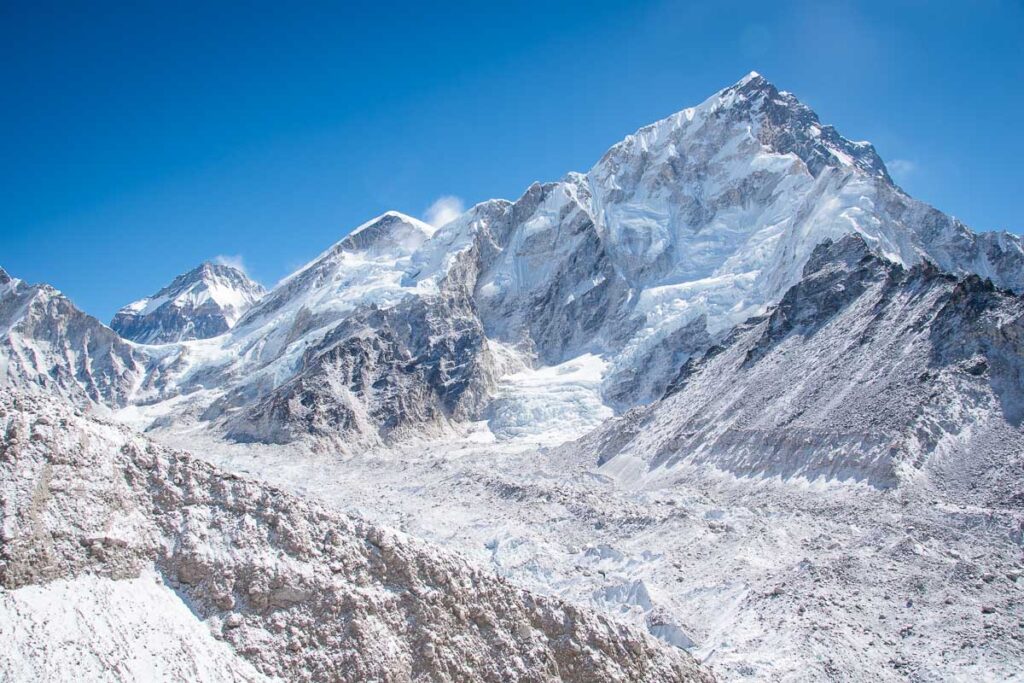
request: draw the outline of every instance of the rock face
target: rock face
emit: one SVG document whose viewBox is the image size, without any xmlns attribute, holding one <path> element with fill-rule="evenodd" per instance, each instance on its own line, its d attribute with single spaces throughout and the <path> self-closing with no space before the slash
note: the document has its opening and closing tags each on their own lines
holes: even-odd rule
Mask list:
<svg viewBox="0 0 1024 683">
<path fill-rule="evenodd" d="M 602 464 L 615 469 L 639 460 L 649 472 L 683 463 L 708 464 L 741 475 L 819 478 L 862 481 L 881 488 L 893 487 L 903 480 L 925 477 L 938 486 L 970 483 L 972 504 L 1018 506 L 1023 502 L 1015 485 L 1024 470 L 1024 433 L 1021 429 L 1024 401 L 1024 299 L 973 275 L 959 278 L 941 272 L 929 262 L 907 269 L 874 255 L 863 238 L 853 235 L 817 247 L 806 264 L 803 277 L 768 314 L 737 327 L 723 345 L 686 364 L 663 400 L 609 422 L 574 448 L 596 454 Z"/>
<path fill-rule="evenodd" d="M 253 308 L 222 343 L 230 374 L 220 384 L 226 390 L 204 411 L 204 419 L 221 424 L 228 437 L 238 441 L 282 443 L 311 438 L 344 449 L 385 443 L 411 433 L 441 435 L 454 422 L 465 421 L 481 411 L 495 379 L 489 348 L 472 297 L 471 271 L 455 265 L 428 288 L 411 289 L 400 286 L 411 256 L 434 232 L 430 225 L 391 211 L 363 225 L 289 279 Z"/>
<path fill-rule="evenodd" d="M 227 332 L 249 308 L 265 294 L 264 288 L 249 278 L 239 269 L 222 264 L 204 263 L 191 271 L 178 276 L 168 285 L 152 296 L 134 302 L 120 309 L 109 326 L 126 339 L 145 344 L 161 344 L 213 337 Z"/>
<path fill-rule="evenodd" d="M 254 400 L 244 388 L 234 390 L 207 410 L 207 418 L 222 412 L 229 413 L 227 435 L 234 440 L 284 444 L 308 436 L 350 448 L 357 438 L 362 445 L 374 445 L 427 429 L 442 430 L 451 423 L 469 420 L 484 407 L 494 380 L 486 338 L 468 293 L 445 288 L 436 296 L 408 298 L 393 307 L 383 309 L 373 305 L 359 309 L 304 350 L 297 373 L 286 382 Z"/>
<path fill-rule="evenodd" d="M 22 638 L 31 615 L 14 608 L 40 600 L 53 581 L 53 595 L 81 599 L 73 587 L 86 586 L 96 601 L 119 590 L 129 613 L 153 602 L 153 592 L 176 591 L 202 626 L 230 645 L 237 663 L 208 641 L 200 649 L 195 629 L 170 663 L 143 651 L 154 671 L 188 670 L 190 662 L 214 661 L 218 671 L 201 670 L 211 680 L 250 679 L 246 666 L 271 679 L 328 681 L 339 680 L 708 681 L 712 679 L 688 655 L 605 617 L 517 589 L 456 557 L 261 484 L 222 473 L 193 458 L 161 448 L 126 430 L 84 418 L 57 404 L 0 391 L 0 492 L 3 544 L 0 548 L 0 611 L 5 627 L 5 667 L 40 676 L 67 675 L 46 669 L 47 658 L 20 660 L 32 645 Z M 129 647 L 139 634 L 111 627 L 112 647 Z M 96 614 L 94 622 L 118 626 L 118 616 Z M 138 577 L 148 578 L 150 589 L 141 588 Z"/>
<path fill-rule="evenodd" d="M 125 406 L 145 380 L 145 357 L 99 321 L 76 308 L 66 297 L 48 285 L 31 285 L 10 276 L 0 268 L 0 380 L 28 391 L 58 395 L 77 403 L 93 403 L 114 407 Z"/>
</svg>

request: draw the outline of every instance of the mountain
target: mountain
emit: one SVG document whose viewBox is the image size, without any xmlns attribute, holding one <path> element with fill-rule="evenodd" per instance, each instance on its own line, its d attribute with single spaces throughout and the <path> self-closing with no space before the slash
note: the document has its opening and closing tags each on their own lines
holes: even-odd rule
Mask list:
<svg viewBox="0 0 1024 683">
<path fill-rule="evenodd" d="M 123 428 L 85 418 L 53 400 L 0 391 L 0 497 L 4 502 L 0 564 L 0 618 L 5 636 L 4 678 L 44 679 L 78 677 L 168 678 L 202 676 L 206 680 L 336 680 L 711 681 L 710 675 L 683 652 L 604 616 L 518 589 L 452 555 L 257 482 L 226 474 L 192 457 L 157 446 Z"/>
<path fill-rule="evenodd" d="M 0 270 L 0 374 L 3 384 L 16 386 L 32 392 L 59 395 L 77 404 L 90 403 L 117 408 L 125 406 L 140 392 L 146 381 L 146 359 L 136 348 L 97 320 L 77 309 L 71 301 L 49 285 L 30 285 Z"/>
<path fill-rule="evenodd" d="M 874 254 L 860 235 L 850 235 L 818 245 L 805 266 L 803 276 L 766 315 L 752 318 L 733 330 L 725 342 L 686 364 L 663 399 L 608 422 L 573 447 L 596 456 L 603 467 L 642 478 L 659 476 L 682 464 L 710 466 L 744 476 L 860 481 L 884 489 L 912 481 L 940 490 L 960 503 L 1014 508 L 1024 504 L 1018 485 L 1024 473 L 1024 298 L 973 275 L 957 278 L 926 262 L 907 269 Z"/>
<path fill-rule="evenodd" d="M 312 438 L 345 449 L 374 445 L 411 433 L 443 435 L 453 423 L 468 420 L 481 410 L 493 381 L 489 350 L 470 292 L 457 272 L 413 293 L 400 285 L 411 255 L 433 234 L 433 227 L 395 211 L 368 221 L 281 284 L 243 317 L 232 331 L 217 341 L 217 377 L 210 377 L 202 363 L 195 370 L 204 387 L 216 385 L 217 397 L 203 410 L 202 419 L 218 424 L 232 440 L 279 443 Z"/>
<path fill-rule="evenodd" d="M 703 352 L 749 316 L 759 314 L 799 280 L 802 268 L 817 244 L 850 233 L 862 234 L 872 250 L 908 267 L 927 258 L 952 274 L 978 273 L 1007 288 L 1024 287 L 1024 255 L 1019 238 L 1006 234 L 974 234 L 959 222 L 907 196 L 893 182 L 871 145 L 845 140 L 794 97 L 753 74 L 701 104 L 639 131 L 611 149 L 587 174 L 571 174 L 558 183 L 534 184 L 518 201 L 485 201 L 435 232 L 422 226 L 421 237 L 368 260 L 377 268 L 357 273 L 347 267 L 343 289 L 315 287 L 317 306 L 307 306 L 303 273 L 327 267 L 321 260 L 303 270 L 251 314 L 255 322 L 285 304 L 316 313 L 306 327 L 325 330 L 327 320 L 353 315 L 339 329 L 350 349 L 331 341 L 332 356 L 287 339 L 294 351 L 281 351 L 281 332 L 267 333 L 273 354 L 303 353 L 282 382 L 275 378 L 257 393 L 250 382 L 207 415 L 219 415 L 222 404 L 243 412 L 228 428 L 236 438 L 278 442 L 302 433 L 395 433 L 384 415 L 435 425 L 449 418 L 466 420 L 486 405 L 502 363 L 494 354 L 519 356 L 526 365 L 556 365 L 592 352 L 608 360 L 600 391 L 603 402 L 621 410 L 659 398 L 681 364 Z M 430 338 L 453 339 L 458 352 L 443 361 L 472 374 L 441 378 L 442 386 L 471 387 L 469 401 L 441 406 L 421 398 L 437 389 L 428 372 L 409 378 L 386 368 L 395 364 L 384 349 L 402 348 L 399 356 L 435 365 L 435 355 L 392 338 L 398 320 L 410 325 L 417 309 L 434 307 L 442 290 L 469 336 L 431 326 Z M 385 376 L 386 396 L 401 396 L 378 408 L 372 387 Z M 392 307 L 390 313 L 368 316 L 359 306 Z M 326 262 L 354 248 L 337 245 Z M 352 330 L 374 331 L 352 343 Z M 397 226 L 415 220 L 392 215 Z M 270 402 L 250 398 L 275 392 Z"/>
<path fill-rule="evenodd" d="M 1024 285 L 1024 251 L 1018 236 L 971 232 L 962 223 L 912 198 L 895 186 L 871 144 L 847 141 L 794 97 L 753 73 L 700 104 L 644 128 L 613 146 L 587 174 L 570 174 L 560 182 L 533 186 L 517 202 L 487 201 L 446 226 L 412 259 L 419 269 L 412 282 L 444 271 L 453 251 L 472 250 L 477 271 L 475 297 L 488 337 L 524 348 L 545 364 L 559 363 L 585 352 L 599 353 L 612 361 L 602 387 L 605 400 L 620 410 L 659 397 L 678 365 L 751 315 L 759 314 L 800 278 L 801 269 L 817 244 L 853 232 L 862 234 L 875 252 L 908 266 L 927 258 L 949 273 L 976 273 L 1019 292 Z"/>
<path fill-rule="evenodd" d="M 246 311 L 265 294 L 264 288 L 235 267 L 207 262 L 190 271 L 175 278 L 170 284 L 151 296 L 134 302 L 120 309 L 109 326 L 124 338 L 143 344 L 160 344 L 213 337 L 228 331 Z"/>
</svg>

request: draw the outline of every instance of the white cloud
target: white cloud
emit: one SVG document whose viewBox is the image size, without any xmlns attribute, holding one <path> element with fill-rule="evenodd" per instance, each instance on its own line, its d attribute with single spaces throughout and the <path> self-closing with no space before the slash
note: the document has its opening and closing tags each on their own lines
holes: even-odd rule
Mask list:
<svg viewBox="0 0 1024 683">
<path fill-rule="evenodd" d="M 450 195 L 446 195 L 440 197 L 429 206 L 424 215 L 424 220 L 428 223 L 436 227 L 441 227 L 463 213 L 465 209 L 464 203 L 462 199 L 456 196 Z"/>
<path fill-rule="evenodd" d="M 235 268 L 248 275 L 248 273 L 242 255 L 216 255 L 213 260 L 214 263 Z"/>
<path fill-rule="evenodd" d="M 917 170 L 917 164 L 913 161 L 905 159 L 894 159 L 886 164 L 888 168 L 896 180 L 905 180 Z"/>
</svg>

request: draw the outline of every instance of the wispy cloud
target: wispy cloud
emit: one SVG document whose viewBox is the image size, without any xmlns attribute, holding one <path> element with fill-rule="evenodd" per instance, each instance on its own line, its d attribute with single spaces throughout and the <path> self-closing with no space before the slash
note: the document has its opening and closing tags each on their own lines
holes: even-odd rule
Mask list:
<svg viewBox="0 0 1024 683">
<path fill-rule="evenodd" d="M 450 195 L 446 195 L 440 197 L 429 206 L 424 214 L 424 220 L 435 227 L 439 227 L 444 225 L 463 213 L 465 209 L 464 203 L 462 199 L 456 196 Z"/>
<path fill-rule="evenodd" d="M 886 164 L 889 170 L 897 181 L 904 181 L 912 175 L 918 168 L 916 162 L 905 159 L 894 159 Z"/>
<path fill-rule="evenodd" d="M 248 275 L 248 273 L 242 255 L 218 255 L 213 258 L 213 262 L 219 264 L 235 268 Z"/>
</svg>

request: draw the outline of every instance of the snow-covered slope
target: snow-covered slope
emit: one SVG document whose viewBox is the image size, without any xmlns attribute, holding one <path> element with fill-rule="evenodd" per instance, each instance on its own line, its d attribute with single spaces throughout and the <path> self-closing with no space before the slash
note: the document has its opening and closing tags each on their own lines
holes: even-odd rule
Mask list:
<svg viewBox="0 0 1024 683">
<path fill-rule="evenodd" d="M 537 370 L 521 370 L 502 379 L 490 424 L 518 440 L 484 444 L 474 438 L 336 458 L 304 457 L 289 449 L 236 446 L 217 450 L 218 462 L 457 548 L 523 586 L 609 611 L 694 654 L 728 680 L 1013 680 L 1024 652 L 1018 633 L 1021 619 L 1024 441 L 1020 420 L 1024 382 L 1024 300 L 975 276 L 956 278 L 925 262 L 908 269 L 876 256 L 858 234 L 817 246 L 798 281 L 766 315 L 749 320 L 700 360 L 689 362 L 664 399 L 610 420 L 585 438 L 559 448 L 517 450 L 523 439 L 575 428 L 564 411 L 597 417 L 592 398 L 601 360 L 592 356 Z"/>
<path fill-rule="evenodd" d="M 9 275 L 0 268 L 0 383 L 19 387 L 25 390 L 63 396 L 77 403 L 89 402 L 114 407 L 124 406 L 137 393 L 145 378 L 145 357 L 111 330 L 94 318 L 82 312 L 58 291 L 47 285 L 30 285 Z"/>
<path fill-rule="evenodd" d="M 480 410 L 493 383 L 487 344 L 468 289 L 457 270 L 428 287 L 407 288 L 401 284 L 411 256 L 434 232 L 430 225 L 391 211 L 364 224 L 278 286 L 246 314 L 229 334 L 184 351 L 180 364 L 186 370 L 170 369 L 181 391 L 213 389 L 199 396 L 203 419 L 235 440 L 277 443 L 311 439 L 345 449 L 379 444 L 410 433 L 443 435 L 453 422 L 468 420 Z"/>
<path fill-rule="evenodd" d="M 246 276 L 244 272 L 231 266 L 206 262 L 188 272 L 177 277 L 168 285 L 152 296 L 131 303 L 119 310 L 109 325 L 124 338 L 144 344 L 158 344 L 207 338 L 219 335 L 229 330 L 250 307 L 265 294 L 264 288 Z"/>
<path fill-rule="evenodd" d="M 56 402 L 0 391 L 0 530 L 0 626 L 4 633 L 3 671 L 12 676 L 39 675 L 65 680 L 92 673 L 110 680 L 133 680 L 136 675 L 164 680 L 205 675 L 206 680 L 251 680 L 251 671 L 282 680 L 363 680 L 684 681 L 712 680 L 688 655 L 607 617 L 517 589 L 447 553 L 261 484 L 226 474 L 188 456 L 163 449 L 121 427 L 91 421 Z M 86 609 L 58 625 L 46 622 L 62 599 Z M 42 635 L 59 637 L 38 654 L 34 638 Z M 134 654 L 141 658 L 115 667 L 114 657 Z"/>
<path fill-rule="evenodd" d="M 172 676 L 193 666 L 245 678 L 247 667 L 287 678 L 323 678 L 342 665 L 352 677 L 504 678 L 657 679 L 665 668 L 692 664 L 585 610 L 523 593 L 445 554 L 309 502 L 311 497 L 458 549 L 524 588 L 613 614 L 701 658 L 730 680 L 1002 680 L 1019 670 L 1023 461 L 1024 359 L 1024 256 L 1018 236 L 972 231 L 896 187 L 871 145 L 845 139 L 789 94 L 754 73 L 702 103 L 642 129 L 613 147 L 590 171 L 530 187 L 517 201 L 486 201 L 438 229 L 393 211 L 365 223 L 254 303 L 228 330 L 209 338 L 148 345 L 126 341 L 46 286 L 31 287 L 0 273 L 0 379 L 36 396 L 0 400 L 0 504 L 3 509 L 0 606 L 15 624 L 15 671 L 46 677 L 73 657 L 37 649 L 35 637 L 65 636 L 46 620 L 56 599 L 109 614 L 80 616 L 100 639 L 76 641 L 98 655 L 80 661 L 84 678 L 120 651 Z M 115 409 L 113 416 L 235 471 L 280 483 L 304 498 L 221 473 L 116 428 L 40 402 L 42 392 Z M 178 649 L 127 636 L 136 629 L 166 629 L 182 638 Z M 118 620 L 112 607 L 166 611 L 167 619 Z"/>
<path fill-rule="evenodd" d="M 0 679 L 7 681 L 198 681 L 209 683 L 224 681 L 269 681 L 206 626 L 190 610 L 188 606 L 160 574 L 147 567 L 135 578 L 115 580 L 91 574 L 8 590 L 0 589 L 0 634 L 4 643 L 4 655 L 0 659 Z"/>
<path fill-rule="evenodd" d="M 598 352 L 612 361 L 603 389 L 607 400 L 621 408 L 658 398 L 678 365 L 749 316 L 759 313 L 799 279 L 804 264 L 817 244 L 853 231 L 862 234 L 876 252 L 909 266 L 926 257 L 951 273 L 977 273 L 1016 291 L 1024 287 L 1024 253 L 1018 236 L 971 232 L 963 224 L 908 196 L 893 184 L 871 144 L 846 141 L 792 95 L 781 91 L 755 73 L 701 103 L 642 129 L 611 148 L 587 174 L 570 174 L 560 182 L 533 186 L 517 202 L 491 201 L 477 206 L 442 229 L 414 258 L 416 281 L 444 272 L 455 251 L 473 251 L 478 271 L 475 296 L 488 336 L 534 351 L 544 363 L 556 363 L 586 352 Z"/>
<path fill-rule="evenodd" d="M 818 245 L 804 269 L 804 276 L 769 313 L 737 327 L 723 345 L 686 364 L 664 399 L 604 424 L 575 447 L 594 456 L 610 470 L 652 477 L 681 463 L 709 465 L 742 476 L 777 476 L 862 481 L 885 489 L 918 477 L 937 489 L 957 488 L 957 500 L 975 505 L 1020 506 L 1024 459 L 1024 299 L 973 275 L 958 279 L 927 263 L 907 269 L 874 255 L 859 234 Z"/>
</svg>

